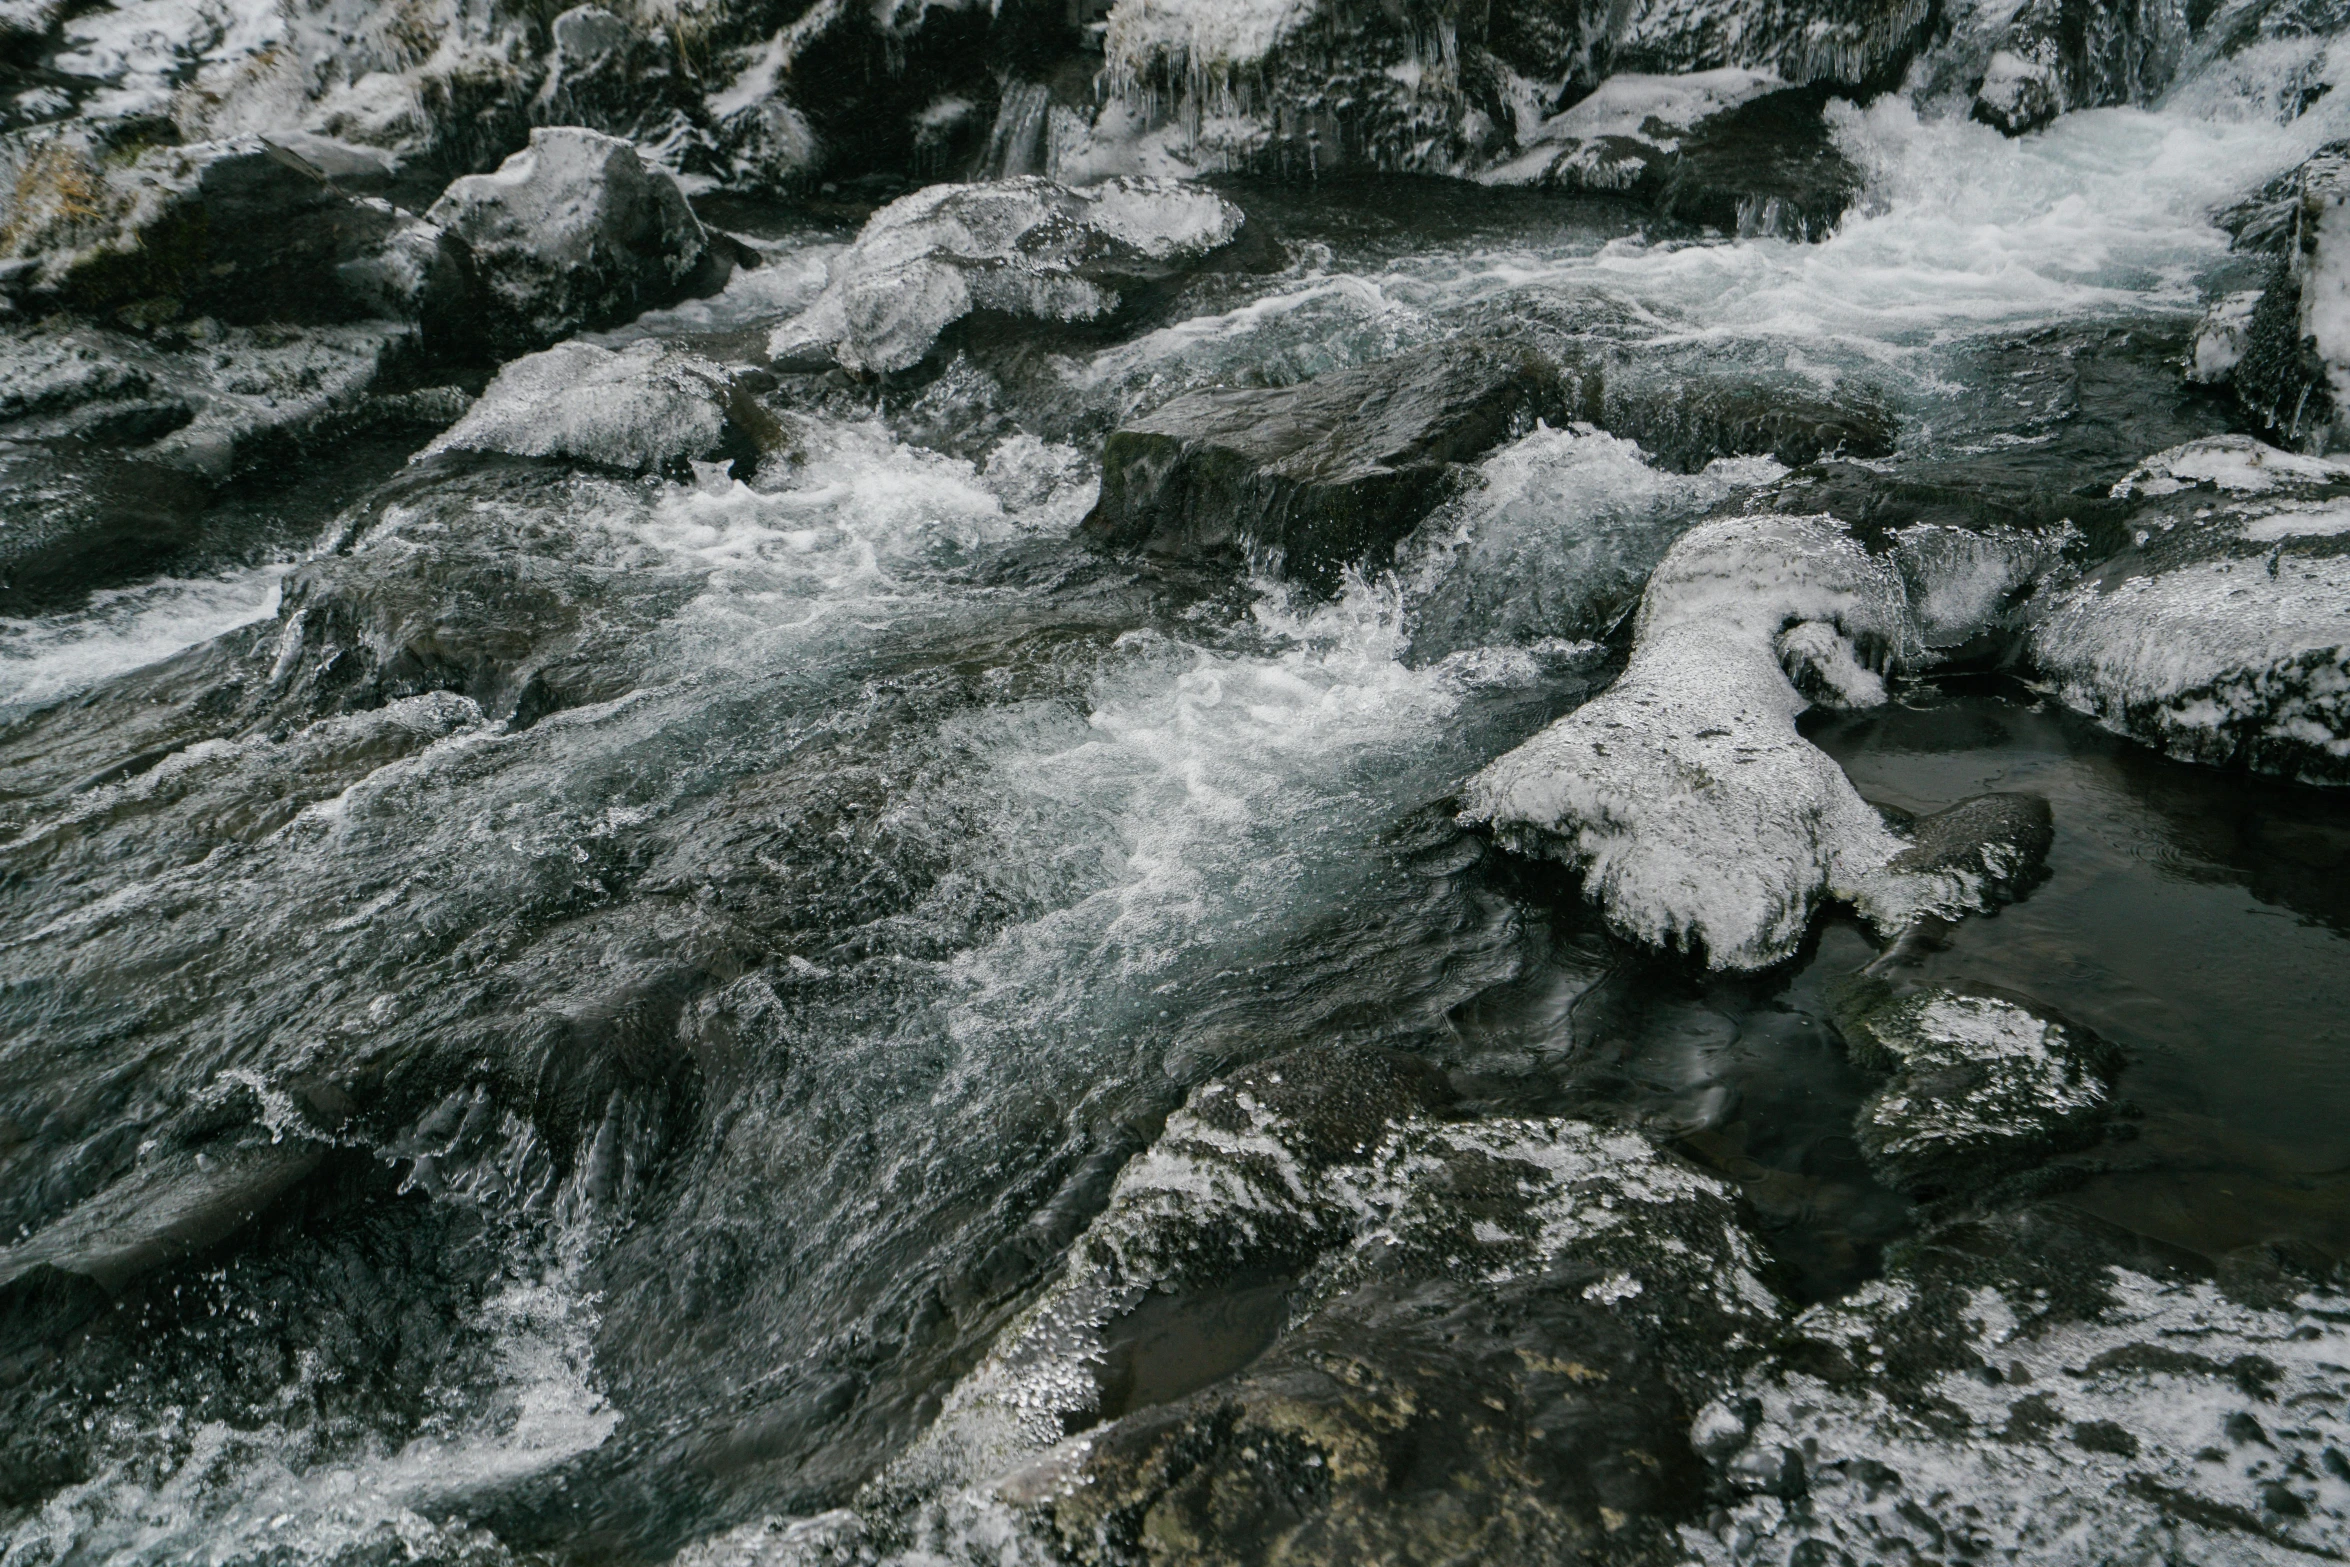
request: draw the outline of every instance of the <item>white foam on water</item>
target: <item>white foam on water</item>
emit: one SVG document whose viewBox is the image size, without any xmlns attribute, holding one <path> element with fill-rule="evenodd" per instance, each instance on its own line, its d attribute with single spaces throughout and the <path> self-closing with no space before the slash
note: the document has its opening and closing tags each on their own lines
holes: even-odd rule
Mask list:
<svg viewBox="0 0 2350 1567">
<path fill-rule="evenodd" d="M 0 617 L 0 710 L 57 701 L 113 675 L 137 668 L 276 612 L 285 564 L 279 563 L 202 578 L 160 578 L 132 587 L 95 592 L 79 609 L 35 617 Z"/>
<path fill-rule="evenodd" d="M 130 1461 L 59 1492 L 0 1535 L 0 1559 L 15 1564 L 166 1561 L 220 1567 L 257 1561 L 320 1561 L 385 1552 L 385 1559 L 430 1560 L 459 1555 L 471 1530 L 426 1516 L 471 1492 L 534 1474 L 603 1443 L 620 1420 L 598 1387 L 590 1354 L 596 1308 L 566 1271 L 511 1281 L 484 1302 L 476 1324 L 492 1336 L 491 1380 L 429 1389 L 427 1402 L 461 1413 L 434 1417 L 425 1433 L 398 1447 L 314 1462 L 306 1454 L 307 1432 L 274 1425 L 244 1431 L 217 1421 L 194 1423 L 175 1407 L 143 1435 L 158 1441 L 166 1456 Z M 304 1400 L 299 1369 L 286 1401 L 297 1408 Z"/>
<path fill-rule="evenodd" d="M 1730 350 L 1751 370 L 1793 370 L 1826 384 L 1855 372 L 1886 381 L 1903 398 L 1957 391 L 1945 375 L 1951 347 L 1987 334 L 2090 319 L 2180 316 L 2199 308 L 2201 282 L 2227 255 L 2227 237 L 2210 219 L 2344 130 L 2350 111 L 2327 100 L 2289 125 L 2258 116 L 2220 114 L 2198 99 L 2154 110 L 2124 108 L 2070 113 L 2036 135 L 2012 140 L 1969 120 L 1922 120 L 1906 98 L 1886 97 L 1866 109 L 1832 104 L 1835 139 L 1867 176 L 1864 198 L 1827 239 L 1811 245 L 1770 238 L 1723 241 L 1600 240 L 1577 228 L 1533 244 L 1489 244 L 1409 255 L 1368 266 L 1308 266 L 1274 293 L 1236 309 L 1164 328 L 1070 367 L 1072 382 L 1175 389 L 1320 352 L 1327 367 L 1383 356 L 1545 298 L 1610 311 L 1623 335 L 1659 344 Z"/>
</svg>

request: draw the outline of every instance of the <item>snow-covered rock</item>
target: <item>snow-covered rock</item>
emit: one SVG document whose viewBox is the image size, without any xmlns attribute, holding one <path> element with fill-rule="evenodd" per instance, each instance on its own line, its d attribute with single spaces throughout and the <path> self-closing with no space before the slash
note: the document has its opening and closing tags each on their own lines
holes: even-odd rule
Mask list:
<svg viewBox="0 0 2350 1567">
<path fill-rule="evenodd" d="M 1927 910 L 1969 906 L 1973 896 L 1958 878 L 1887 870 L 1907 844 L 1856 792 L 1835 762 L 1797 733 L 1794 719 L 1815 700 L 1865 707 L 1886 699 L 1881 671 L 1915 662 L 1923 651 L 1902 578 L 1890 560 L 1868 553 L 1831 519 L 1767 515 L 1718 520 L 1690 531 L 1666 554 L 1643 595 L 1631 661 L 1614 687 L 1472 777 L 1464 793 L 1463 820 L 1488 825 L 1507 847 L 1573 865 L 1610 923 L 1638 940 L 1701 951 L 1715 968 L 1760 968 L 1792 954 L 1822 898 L 1850 900 L 1881 927 L 1898 928 Z"/>
<path fill-rule="evenodd" d="M 578 330 L 619 324 L 644 310 L 723 283 L 717 252 L 673 177 L 647 166 L 631 143 L 580 127 L 534 129 L 527 148 L 507 159 L 494 173 L 455 180 L 424 216 L 428 222 L 466 246 L 477 288 L 476 306 L 485 336 L 504 352 L 537 348 Z"/>
<path fill-rule="evenodd" d="M 2296 1276 L 2262 1258 L 2227 1258 L 2219 1269 L 2062 1208 L 2048 1206 L 1948 1224 L 1901 1248 L 1884 1278 L 1797 1317 L 1781 1349 L 1696 1417 L 1692 1438 L 1730 1494 L 1723 1509 L 1681 1531 L 1692 1556 L 1709 1567 L 1783 1567 L 1790 1562 L 1953 1559 L 1962 1541 L 1966 1559 L 2089 1567 L 2125 1562 L 2222 1562 L 2272 1567 L 2337 1557 L 2350 1532 L 2350 1302 L 2337 1283 Z"/>
<path fill-rule="evenodd" d="M 1279 1526 L 1304 1524 L 1333 1560 L 1426 1559 L 1423 1545 L 1488 1539 L 1506 1560 L 1527 1560 L 1516 1530 L 1533 1533 L 1537 1560 L 1562 1540 L 1643 1539 L 1653 1546 L 1697 1468 L 1680 1434 L 1657 1420 L 1753 1357 L 1785 1315 L 1729 1188 L 1630 1135 L 1556 1118 L 1445 1119 L 1442 1076 L 1413 1058 L 1337 1046 L 1307 1046 L 1203 1086 L 1117 1179 L 1107 1207 L 1072 1248 L 1059 1275 L 952 1394 L 931 1429 L 857 1499 L 858 1528 L 903 1529 L 925 1510 L 943 1521 L 979 1512 L 1082 1561 L 1110 1560 L 1132 1517 L 1155 1508 L 1170 1533 L 1256 1560 L 1261 1525 L 1253 1509 L 1202 1510 L 1189 1498 L 1306 1480 Z M 1225 1375 L 1166 1359 L 1158 1334 L 1180 1343 L 1187 1310 L 1220 1324 Z M 1432 1453 L 1426 1483 L 1396 1483 L 1397 1464 L 1410 1452 Z"/>
<path fill-rule="evenodd" d="M 1855 1120 L 1855 1138 L 1873 1173 L 1888 1186 L 1925 1197 L 1968 1191 L 2093 1139 L 2114 1104 L 2106 1083 L 2117 1063 L 2109 1049 L 2080 1031 L 2043 1018 L 2012 1001 L 1936 989 L 1851 1007 L 1837 1018 L 1855 1063 L 1890 1079 L 1863 1104 Z"/>
<path fill-rule="evenodd" d="M 2253 314 L 2261 297 L 2261 290 L 2235 292 L 2213 303 L 2197 326 L 2190 343 L 2187 379 L 2200 385 L 2224 385 L 2231 381 L 2249 346 Z"/>
<path fill-rule="evenodd" d="M 2350 463 L 2287 452 L 2233 435 L 2198 441 L 2155 456 L 2115 487 L 2117 497 L 2140 499 L 2132 547 L 2073 585 L 2044 592 L 2036 603 L 2028 651 L 2041 676 L 2061 699 L 2109 726 L 2185 759 L 2244 766 L 2309 782 L 2350 784 Z"/>
<path fill-rule="evenodd" d="M 1324 576 L 1358 560 L 1381 559 L 1460 480 L 1455 467 L 1545 420 L 1559 422 L 1582 400 L 1560 369 L 1529 348 L 1462 338 L 1290 387 L 1213 389 L 1186 394 L 1113 433 L 1104 447 L 1101 499 L 1082 527 L 1087 537 L 1105 546 L 1185 559 L 1233 558 L 1249 547 L 1280 551 L 1289 571 Z"/>
<path fill-rule="evenodd" d="M 647 340 L 618 352 L 583 343 L 569 343 L 515 360 L 502 368 L 467 414 L 420 453 L 419 458 L 454 449 L 560 459 L 635 472 L 658 471 L 734 449 L 746 453 L 759 445 L 744 426 L 764 427 L 755 406 L 722 366 L 689 351 Z"/>
<path fill-rule="evenodd" d="M 834 362 L 865 374 L 901 371 L 921 362 L 948 326 L 975 312 L 992 312 L 1050 321 L 1091 321 L 1117 311 L 1125 290 L 1176 275 L 1239 238 L 1244 220 L 1240 208 L 1207 190 L 1162 179 L 1118 178 L 1087 189 L 1072 189 L 1033 176 L 983 184 L 934 186 L 892 203 L 870 219 L 849 249 L 834 260 L 825 292 L 804 313 L 776 331 L 769 349 L 780 364 Z"/>
</svg>

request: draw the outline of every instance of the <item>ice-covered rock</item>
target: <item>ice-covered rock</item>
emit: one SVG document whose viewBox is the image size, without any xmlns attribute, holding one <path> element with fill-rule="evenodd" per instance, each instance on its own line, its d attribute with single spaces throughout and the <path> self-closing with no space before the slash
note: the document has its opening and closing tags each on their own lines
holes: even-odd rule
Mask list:
<svg viewBox="0 0 2350 1567">
<path fill-rule="evenodd" d="M 868 221 L 848 250 L 834 260 L 825 292 L 804 313 L 776 331 L 769 348 L 779 363 L 838 363 L 857 373 L 893 373 L 918 365 L 949 326 L 977 311 L 1063 322 L 1096 320 L 1117 311 L 1126 291 L 1179 274 L 1241 236 L 1241 210 L 1212 191 L 1167 180 L 1120 177 L 1086 189 L 1072 189 L 1032 176 L 984 184 L 934 186 L 890 204 Z"/>
<path fill-rule="evenodd" d="M 453 450 L 485 451 L 564 460 L 636 472 L 678 468 L 688 460 L 754 454 L 762 443 L 752 433 L 772 425 L 724 367 L 681 348 L 647 340 L 618 352 L 583 343 L 568 343 L 512 361 L 499 372 L 467 414 L 418 456 Z"/>
<path fill-rule="evenodd" d="M 238 323 L 340 321 L 387 313 L 378 294 L 355 284 L 346 269 L 367 264 L 411 219 L 380 198 L 352 195 L 305 154 L 263 136 L 153 149 L 126 158 L 86 135 L 70 131 L 16 149 L 13 189 L 0 230 L 0 267 L 15 260 L 5 287 L 33 308 L 100 314 L 128 305 L 155 321 L 206 315 Z M 434 258 L 425 254 L 413 290 L 451 282 L 431 275 Z M 309 151 L 334 161 L 330 150 L 312 140 Z"/>
<path fill-rule="evenodd" d="M 529 146 L 489 173 L 455 180 L 425 214 L 427 221 L 464 245 L 472 268 L 481 329 L 491 343 L 504 352 L 538 348 L 580 329 L 614 325 L 646 309 L 722 285 L 725 266 L 673 177 L 646 166 L 633 144 L 576 126 L 533 130 Z"/>
<path fill-rule="evenodd" d="M 1117 1179 L 1108 1207 L 1073 1248 L 1060 1276 L 954 1392 L 928 1434 L 857 1500 L 863 1528 L 920 1538 L 922 1521 L 984 1515 L 1074 1561 L 1121 1560 L 1137 1534 L 1231 1560 L 1257 1560 L 1277 1536 L 1318 1560 L 1416 1559 L 1427 1546 L 1483 1542 L 1485 1559 L 1538 1561 L 1612 1537 L 1661 1552 L 1697 1467 L 1682 1436 L 1689 1404 L 1758 1351 L 1784 1313 L 1726 1186 L 1658 1153 L 1639 1137 L 1560 1119 L 1441 1120 L 1442 1079 L 1413 1058 L 1313 1045 L 1205 1085 Z M 1208 1496 L 1252 1497 L 1296 1485 L 1280 1510 L 1205 1505 Z"/>
<path fill-rule="evenodd" d="M 1532 126 L 1519 147 L 1474 175 L 1482 183 L 1625 195 L 1651 203 L 1665 217 L 1730 233 L 1810 240 L 1824 237 L 1860 191 L 1861 174 L 1833 143 L 1822 115 L 1823 92 L 1790 88 L 1773 72 L 1732 67 L 1670 76 L 1627 74 L 1611 77 L 1569 108 Z"/>
<path fill-rule="evenodd" d="M 1457 466 L 1545 420 L 1557 423 L 1596 399 L 1596 377 L 1570 377 L 1533 350 L 1488 340 L 1460 338 L 1286 388 L 1229 388 L 1188 393 L 1112 433 L 1104 447 L 1101 499 L 1082 527 L 1087 537 L 1105 546 L 1185 559 L 1232 558 L 1248 547 L 1279 551 L 1292 572 L 1324 576 L 1354 561 L 1381 559 L 1459 480 Z"/>
<path fill-rule="evenodd" d="M 2350 205 L 2350 144 L 2338 143 L 2321 150 L 2286 177 L 2275 239 L 2280 255 L 2269 282 L 2245 318 L 2241 347 L 2229 368 L 2229 377 L 2246 412 L 2281 442 L 2320 452 L 2343 441 L 2339 423 L 2350 406 Z"/>
<path fill-rule="evenodd" d="M 1251 168 L 1308 174 L 1351 166 L 1457 175 L 1507 167 L 1515 179 L 1619 178 L 1649 161 L 1633 143 L 1659 140 L 1641 128 L 1654 108 L 1665 139 L 1708 107 L 1702 97 L 1655 81 L 1714 73 L 1713 89 L 1733 97 L 1760 74 L 1794 87 L 1816 83 L 1862 89 L 1891 84 L 1928 36 L 1934 9 L 1916 1 L 1868 6 L 1783 0 L 1747 5 L 1667 0 L 1604 8 L 1545 4 L 1474 13 L 1428 2 L 1382 7 L 1351 0 L 1119 0 L 1106 19 L 1108 102 L 1092 130 L 1096 138 L 1119 134 L 1204 170 Z M 1642 78 L 1578 121 L 1576 100 L 1625 76 Z M 1565 114 L 1546 150 L 1537 146 L 1547 124 Z"/>
<path fill-rule="evenodd" d="M 1771 72 L 1730 67 L 1681 75 L 1620 74 L 1607 79 L 1564 111 L 1544 118 L 1520 139 L 1519 151 L 1477 175 L 1480 183 L 1602 192 L 1651 191 L 1661 184 L 1684 137 L 1706 119 L 1786 86 Z"/>
<path fill-rule="evenodd" d="M 1890 1079 L 1860 1107 L 1854 1135 L 1872 1171 L 1887 1185 L 1926 1198 L 1971 1191 L 2093 1139 L 2114 1105 L 2106 1082 L 2118 1063 L 2103 1042 L 2002 998 L 1931 990 L 1890 998 L 1873 987 L 1841 1011 L 1837 1023 L 1855 1063 Z"/>
<path fill-rule="evenodd" d="M 2253 314 L 2261 297 L 2261 290 L 2234 293 L 2213 303 L 2197 326 L 2189 349 L 2188 380 L 2201 385 L 2223 385 L 2231 381 L 2249 346 Z"/>
<path fill-rule="evenodd" d="M 2115 495 L 2141 501 L 2131 547 L 2072 585 L 2045 591 L 2034 601 L 2028 652 L 2041 677 L 2062 700 L 2117 730 L 2185 759 L 2242 766 L 2315 783 L 2350 783 L 2350 463 L 2286 452 L 2238 435 L 2201 440 L 2157 455 L 2116 486 Z"/>
<path fill-rule="evenodd" d="M 1885 869 L 1905 845 L 1827 756 L 1796 733 L 1795 719 L 1816 698 L 1851 707 L 1885 700 L 1881 670 L 1910 663 L 1922 652 L 1902 579 L 1889 560 L 1868 553 L 1831 519 L 1765 515 L 1712 521 L 1684 535 L 1658 567 L 1643 596 L 1630 663 L 1615 687 L 1475 775 L 1465 789 L 1463 820 L 1488 825 L 1507 847 L 1579 868 L 1587 891 L 1618 929 L 1650 943 L 1700 950 L 1716 968 L 1760 968 L 1791 954 L 1824 896 L 1850 900 L 1882 925 L 1901 925 L 1932 901 L 1912 879 Z"/>
<path fill-rule="evenodd" d="M 1809 1562 L 1966 1557 L 2076 1567 L 2132 1562 L 2302 1563 L 2339 1557 L 2350 1535 L 2350 1302 L 2337 1283 L 2296 1276 L 2261 1258 L 2229 1259 L 2219 1269 L 2056 1206 L 1946 1225 L 1899 1249 L 1883 1278 L 1798 1317 L 1783 1347 L 1697 1418 L 1692 1437 L 1731 1496 L 1725 1509 L 1681 1532 L 1693 1556 L 1710 1567 L 1772 1567 Z"/>
</svg>

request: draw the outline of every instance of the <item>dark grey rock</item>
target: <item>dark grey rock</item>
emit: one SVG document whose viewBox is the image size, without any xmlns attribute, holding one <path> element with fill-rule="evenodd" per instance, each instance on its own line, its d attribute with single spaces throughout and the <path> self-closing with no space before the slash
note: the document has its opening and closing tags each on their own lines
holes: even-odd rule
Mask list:
<svg viewBox="0 0 2350 1567">
<path fill-rule="evenodd" d="M 1943 1197 L 1981 1189 L 2093 1140 L 2114 1106 L 2107 1082 L 2119 1064 L 2109 1047 L 2075 1027 L 2054 1023 L 2006 999 L 1931 990 L 1890 998 L 1866 986 L 1841 1009 L 1837 1023 L 1856 1065 L 1889 1075 L 1888 1083 L 1864 1103 L 1855 1121 L 1855 1137 L 1872 1171 L 1887 1185 L 1920 1197 Z"/>
<path fill-rule="evenodd" d="M 1112 434 L 1105 446 L 1102 497 L 1083 525 L 1084 535 L 1104 547 L 1188 560 L 1235 559 L 1247 548 L 1280 551 L 1290 573 L 1324 580 L 1349 563 L 1380 560 L 1457 482 L 1456 467 L 1541 421 L 1562 422 L 1596 401 L 1597 376 L 1571 376 L 1530 350 L 1487 340 L 1455 340 L 1288 388 L 1235 388 L 1188 393 Z"/>
<path fill-rule="evenodd" d="M 1608 380 L 1599 422 L 1612 433 L 1636 440 L 1657 466 L 1692 473 L 1719 457 L 1769 455 L 1794 468 L 1832 457 L 1873 458 L 1891 455 L 1898 437 L 1898 422 L 1883 402 L 1864 387 L 1846 387 L 1829 396 L 1811 389 L 1699 374 L 1663 381 L 1618 374 Z"/>
<path fill-rule="evenodd" d="M 464 245 L 474 284 L 472 305 L 486 340 L 503 354 L 538 348 L 578 330 L 618 324 L 645 310 L 723 284 L 721 258 L 672 177 L 647 167 L 631 143 L 580 127 L 534 129 L 529 147 L 506 160 L 495 173 L 456 180 L 426 214 L 427 221 Z"/>
<path fill-rule="evenodd" d="M 2035 129 L 2067 110 L 2149 102 L 2171 82 L 2187 50 L 2189 30 L 2185 6 L 2178 0 L 2027 0 L 1997 33 L 1971 106 L 1974 117 L 2013 136 Z"/>
</svg>

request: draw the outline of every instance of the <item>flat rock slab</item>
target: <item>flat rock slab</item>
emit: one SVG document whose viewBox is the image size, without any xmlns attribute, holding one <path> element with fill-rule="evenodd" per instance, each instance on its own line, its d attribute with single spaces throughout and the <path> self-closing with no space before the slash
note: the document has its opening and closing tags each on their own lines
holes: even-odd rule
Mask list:
<svg viewBox="0 0 2350 1567">
<path fill-rule="evenodd" d="M 1100 502 L 1082 525 L 1084 536 L 1104 546 L 1182 560 L 1232 560 L 1252 548 L 1280 552 L 1289 575 L 1325 579 L 1347 564 L 1383 558 L 1457 483 L 1455 467 L 1543 421 L 1558 423 L 1597 399 L 1597 377 L 1577 382 L 1532 350 L 1489 339 L 1443 343 L 1291 387 L 1214 389 L 1188 394 L 1108 437 Z"/>
</svg>

